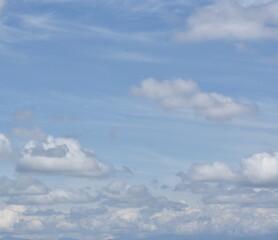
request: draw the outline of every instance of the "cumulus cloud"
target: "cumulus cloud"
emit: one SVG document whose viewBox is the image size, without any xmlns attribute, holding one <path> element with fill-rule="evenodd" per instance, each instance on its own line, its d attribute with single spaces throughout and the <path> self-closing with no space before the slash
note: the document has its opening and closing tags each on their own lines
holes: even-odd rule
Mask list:
<svg viewBox="0 0 278 240">
<path fill-rule="evenodd" d="M 252 156 L 241 161 L 242 171 L 243 176 L 248 183 L 257 185 L 261 185 L 278 186 L 278 153 L 276 152 L 274 153 L 259 153 Z"/>
<path fill-rule="evenodd" d="M 237 1 L 233 0 L 218 0 L 213 2 L 213 4 L 199 8 L 196 12 L 187 19 L 186 26 L 186 30 L 175 35 L 178 40 L 185 41 L 216 40 L 214 39 L 235 40 L 246 40 L 269 39 L 278 39 L 278 22 L 277 13 L 278 5 L 277 1 L 251 0 L 241 0 Z"/>
<path fill-rule="evenodd" d="M 16 206 L 10 205 L 12 206 L 9 206 L 0 210 L 0 217 L 1 215 L 0 222 L 0 228 L 1 232 L 10 232 L 14 230 L 14 225 L 19 222 L 21 221 L 22 213 L 26 211 L 26 208 L 23 206 Z"/>
<path fill-rule="evenodd" d="M 5 160 L 9 158 L 11 155 L 13 151 L 12 150 L 12 146 L 10 141 L 5 135 L 0 133 L 0 158 L 1 160 Z"/>
<path fill-rule="evenodd" d="M 228 166 L 224 163 L 220 162 L 216 162 L 212 164 L 193 164 L 186 173 L 180 172 L 176 175 L 185 181 L 202 182 L 231 182 L 253 186 L 272 187 L 278 187 L 278 153 L 268 153 L 264 152 L 252 155 L 251 157 L 242 159 L 240 163 L 240 168 L 236 171 L 233 170 Z"/>
<path fill-rule="evenodd" d="M 76 140 L 67 138 L 55 138 L 49 135 L 46 140 L 42 141 L 36 140 L 38 141 L 33 140 L 25 145 L 21 152 L 21 157 L 17 163 L 17 169 L 22 172 L 32 172 L 50 174 L 56 174 L 76 176 L 91 177 L 103 177 L 107 176 L 113 172 L 113 168 L 111 165 L 103 163 L 97 160 L 93 152 L 89 150 L 83 150 L 80 145 Z"/>
<path fill-rule="evenodd" d="M 241 103 L 230 97 L 212 92 L 207 93 L 201 91 L 197 84 L 191 80 L 176 79 L 160 81 L 152 78 L 149 78 L 142 81 L 139 86 L 133 87 L 131 91 L 133 95 L 147 98 L 155 100 L 158 104 L 167 109 L 191 109 L 197 114 L 211 120 L 215 120 L 219 121 L 224 120 L 228 120 L 238 115 L 247 114 L 254 111 L 254 107 L 247 104 Z"/>
<path fill-rule="evenodd" d="M 233 181 L 236 181 L 238 178 L 237 174 L 229 167 L 225 164 L 220 162 L 216 162 L 211 165 L 207 164 L 196 164 L 192 166 L 190 168 L 186 177 L 192 181 L 209 182 Z"/>
<path fill-rule="evenodd" d="M 193 164 L 186 173 L 182 172 L 177 173 L 177 176 L 181 178 L 182 182 L 176 185 L 174 189 L 177 191 L 190 191 L 195 194 L 200 194 L 204 203 L 211 204 L 230 204 L 253 205 L 260 207 L 277 207 L 278 203 L 277 199 L 278 195 L 278 153 L 268 153 L 264 152 L 255 154 L 247 158 L 242 159 L 240 163 L 240 168 L 235 171 L 224 163 L 218 162 L 211 164 Z"/>
</svg>

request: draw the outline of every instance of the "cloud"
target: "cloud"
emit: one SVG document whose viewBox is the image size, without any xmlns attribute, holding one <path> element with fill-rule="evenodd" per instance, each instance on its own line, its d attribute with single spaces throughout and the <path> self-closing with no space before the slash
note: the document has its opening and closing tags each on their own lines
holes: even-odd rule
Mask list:
<svg viewBox="0 0 278 240">
<path fill-rule="evenodd" d="M 99 207 L 94 201 L 94 207 L 85 205 L 74 207 L 68 210 L 58 211 L 51 209 L 41 210 L 42 206 L 36 207 L 11 206 L 0 211 L 1 215 L 0 224 L 5 231 L 11 231 L 15 234 L 29 235 L 32 240 L 39 236 L 53 239 L 59 237 L 65 238 L 71 236 L 81 239 L 89 240 L 93 234 L 95 239 L 141 239 L 148 237 L 153 239 L 157 236 L 167 236 L 164 234 L 174 234 L 186 239 L 191 234 L 223 234 L 228 235 L 233 239 L 239 236 L 254 236 L 258 234 L 276 233 L 278 225 L 278 208 L 255 207 L 247 204 L 244 208 L 233 204 L 222 204 L 236 202 L 255 203 L 257 198 L 261 203 L 269 202 L 278 196 L 276 192 L 272 194 L 262 189 L 260 191 L 251 189 L 247 191 L 245 188 L 239 189 L 228 187 L 228 185 L 217 188 L 213 191 L 218 191 L 219 195 L 212 195 L 206 200 L 208 204 L 189 206 L 181 202 L 166 200 L 161 204 L 160 198 L 150 194 L 144 185 L 130 185 L 120 181 L 115 181 L 100 190 L 99 194 L 101 198 Z M 84 195 L 78 192 L 51 190 L 48 195 L 35 195 L 30 198 L 18 198 L 19 203 L 34 204 L 50 204 L 60 202 L 78 202 Z"/>
<path fill-rule="evenodd" d="M 199 8 L 196 12 L 187 19 L 186 26 L 187 24 L 186 31 L 176 34 L 176 39 L 182 41 L 191 41 L 214 40 L 220 39 L 227 40 L 248 40 L 271 39 L 278 39 L 278 21 L 277 14 L 278 5 L 277 1 L 252 1 L 218 0 L 213 2 L 213 4 Z"/>
<path fill-rule="evenodd" d="M 9 206 L 0 210 L 0 217 L 1 215 L 0 222 L 0 230 L 3 232 L 8 231 L 6 232 L 10 232 L 13 231 L 14 227 L 15 224 L 21 221 L 21 219 L 22 213 L 27 209 L 23 206 L 16 206 L 10 205 L 12 206 Z"/>
<path fill-rule="evenodd" d="M 13 152 L 12 147 L 12 146 L 9 139 L 3 134 L 0 133 L 0 160 L 5 160 L 9 159 Z"/>
<path fill-rule="evenodd" d="M 61 189 L 54 189 L 45 194 L 30 195 L 12 196 L 8 201 L 9 204 L 26 205 L 48 205 L 64 203 L 86 203 L 91 202 L 94 200 L 93 199 L 89 194 L 82 190 L 76 191 L 68 191 Z"/>
<path fill-rule="evenodd" d="M 229 120 L 237 115 L 248 114 L 254 111 L 254 107 L 250 105 L 238 102 L 233 98 L 212 92 L 207 93 L 200 90 L 198 86 L 194 81 L 190 80 L 176 79 L 160 81 L 152 78 L 144 79 L 140 84 L 140 86 L 132 87 L 131 91 L 133 95 L 147 98 L 155 100 L 161 107 L 168 109 L 189 109 L 195 112 L 196 114 L 211 120 L 220 121 L 225 120 Z"/>
<path fill-rule="evenodd" d="M 30 110 L 24 110 L 22 111 L 18 111 L 13 113 L 14 117 L 16 121 L 26 122 L 27 121 L 31 121 L 34 117 L 34 113 Z"/>
<path fill-rule="evenodd" d="M 227 189 L 221 189 L 221 191 L 211 194 L 206 195 L 202 198 L 203 202 L 207 203 L 208 204 L 240 204 L 245 206 L 249 206 L 253 205 L 256 207 L 277 207 L 278 203 L 277 196 L 278 198 L 278 192 L 274 191 L 267 190 L 261 189 L 254 189 L 242 188 L 244 189 L 236 188 L 232 189 L 232 190 L 227 187 Z"/>
<path fill-rule="evenodd" d="M 181 178 L 182 182 L 175 186 L 175 191 L 190 191 L 195 194 L 200 194 L 204 203 L 209 204 L 237 204 L 247 206 L 253 205 L 259 207 L 268 208 L 273 207 L 277 208 L 278 204 L 277 198 L 278 196 L 278 153 L 268 153 L 264 152 L 255 154 L 247 158 L 242 159 L 238 170 L 233 170 L 225 164 L 220 162 L 216 162 L 212 164 L 193 164 L 186 173 L 180 172 L 176 174 Z"/>
<path fill-rule="evenodd" d="M 112 174 L 113 168 L 111 165 L 103 163 L 96 159 L 94 153 L 90 150 L 82 150 L 80 144 L 76 140 L 67 138 L 55 138 L 49 135 L 45 141 L 38 141 L 33 140 L 25 145 L 21 152 L 21 158 L 17 162 L 17 169 L 21 172 L 29 172 L 49 174 L 54 174 L 87 177 L 104 177 Z"/>
<path fill-rule="evenodd" d="M 192 166 L 191 166 L 186 177 L 191 181 L 210 182 L 232 181 L 236 181 L 238 178 L 237 174 L 232 170 L 225 164 L 220 162 L 216 162 L 211 165 L 207 164 L 196 164 Z"/>
<path fill-rule="evenodd" d="M 260 187 L 278 187 L 278 153 L 268 153 L 264 152 L 255 154 L 247 158 L 242 159 L 240 163 L 240 168 L 236 171 L 233 170 L 228 166 L 224 163 L 220 162 L 216 162 L 212 164 L 193 164 L 189 169 L 187 173 L 180 172 L 176 175 L 185 181 L 202 182 L 227 182 Z"/>
<path fill-rule="evenodd" d="M 114 207 L 149 207 L 153 209 L 169 208 L 176 209 L 180 208 L 185 206 L 185 204 L 170 201 L 165 197 L 156 197 L 152 196 L 148 189 L 145 185 L 131 185 L 119 180 L 120 181 L 115 181 L 111 183 L 105 187 L 101 189 L 97 197 L 102 204 Z"/>
<path fill-rule="evenodd" d="M 47 215 L 42 215 L 38 212 L 30 213 L 26 212 L 21 218 L 21 221 L 15 225 L 14 233 L 20 230 L 25 233 L 32 233 L 32 229 L 26 227 L 26 223 L 29 223 L 35 220 L 39 221 L 43 227 L 37 232 L 42 236 L 47 235 L 48 238 L 53 237 L 62 236 L 66 237 L 77 233 L 80 239 L 90 240 L 93 234 L 95 239 L 131 239 L 144 239 L 146 236 L 154 240 L 157 235 L 174 234 L 178 235 L 182 238 L 187 239 L 190 235 L 207 234 L 222 234 L 229 235 L 231 240 L 239 236 L 254 236 L 258 234 L 263 234 L 277 232 L 277 209 L 266 209 L 247 207 L 242 209 L 237 206 L 227 205 L 222 206 L 215 204 L 213 205 L 197 205 L 193 207 L 186 207 L 177 211 L 165 208 L 154 211 L 146 208 L 111 208 L 107 209 L 95 208 L 75 208 L 68 212 L 55 213 Z M 129 235 L 129 238 L 124 237 Z"/>
<path fill-rule="evenodd" d="M 241 161 L 242 172 L 243 176 L 248 183 L 258 185 L 274 186 L 278 186 L 278 154 L 277 152 L 272 154 L 270 153 L 259 153 L 252 156 Z"/>
<path fill-rule="evenodd" d="M 42 194 L 47 192 L 47 189 L 45 185 L 39 181 L 33 178 L 26 176 L 19 175 L 16 179 L 11 179 L 7 177 L 1 177 L 0 180 L 0 194 L 3 198 L 3 196 L 24 195 L 29 195 Z"/>
</svg>

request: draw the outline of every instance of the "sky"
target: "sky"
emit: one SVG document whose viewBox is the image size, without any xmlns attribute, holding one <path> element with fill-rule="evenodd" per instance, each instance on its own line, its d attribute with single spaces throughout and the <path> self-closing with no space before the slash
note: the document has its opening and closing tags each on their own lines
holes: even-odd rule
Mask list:
<svg viewBox="0 0 278 240">
<path fill-rule="evenodd" d="M 278 101 L 277 95 L 278 57 L 278 0 L 26 0 L 0 0 L 0 220 L 0 240 L 219 240 L 277 240 L 278 234 Z"/>
</svg>

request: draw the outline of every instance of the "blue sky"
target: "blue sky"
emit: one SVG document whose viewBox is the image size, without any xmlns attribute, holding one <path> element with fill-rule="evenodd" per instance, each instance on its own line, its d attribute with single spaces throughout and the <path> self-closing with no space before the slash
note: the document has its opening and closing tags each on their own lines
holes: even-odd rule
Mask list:
<svg viewBox="0 0 278 240">
<path fill-rule="evenodd" d="M 278 205 L 278 123 L 277 75 L 278 57 L 276 52 L 278 35 L 278 0 L 213 0 L 209 1 L 183 0 L 24 0 L 0 0 L 0 68 L 1 72 L 0 91 L 0 166 L 0 239 L 56 240 L 69 239 L 73 240 L 144 239 L 277 239 Z"/>
</svg>

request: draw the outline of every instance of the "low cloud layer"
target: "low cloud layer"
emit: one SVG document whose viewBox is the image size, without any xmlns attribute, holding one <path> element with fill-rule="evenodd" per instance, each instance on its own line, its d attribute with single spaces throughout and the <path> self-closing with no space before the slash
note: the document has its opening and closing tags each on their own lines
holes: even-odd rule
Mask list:
<svg viewBox="0 0 278 240">
<path fill-rule="evenodd" d="M 18 160 L 17 165 L 17 169 L 21 172 L 32 172 L 50 174 L 56 174 L 86 177 L 103 177 L 107 176 L 111 174 L 113 170 L 112 166 L 101 162 L 97 160 L 94 154 L 91 150 L 82 150 L 80 144 L 76 140 L 67 138 L 56 138 L 50 136 L 44 141 L 37 141 L 33 140 L 25 145 L 21 152 L 22 157 Z"/>
<path fill-rule="evenodd" d="M 197 114 L 208 119 L 218 121 L 229 120 L 239 115 L 248 114 L 254 111 L 254 107 L 245 103 L 241 103 L 230 97 L 212 92 L 202 92 L 197 83 L 191 80 L 177 79 L 159 81 L 153 78 L 149 78 L 142 81 L 140 85 L 132 88 L 132 94 L 136 96 L 143 97 L 155 100 L 159 105 L 166 109 L 189 109 L 193 111 Z"/>
</svg>

